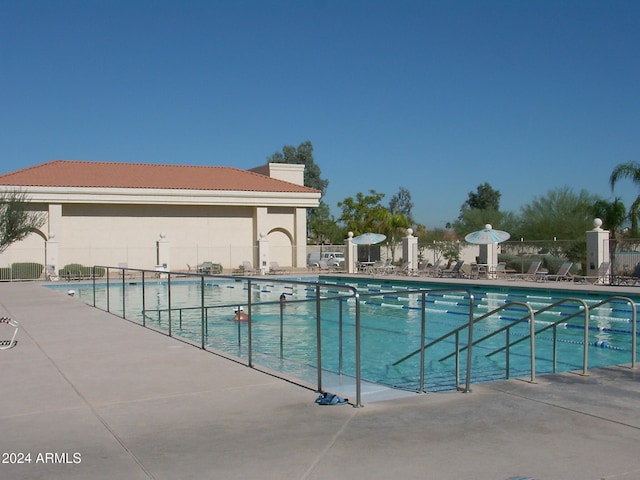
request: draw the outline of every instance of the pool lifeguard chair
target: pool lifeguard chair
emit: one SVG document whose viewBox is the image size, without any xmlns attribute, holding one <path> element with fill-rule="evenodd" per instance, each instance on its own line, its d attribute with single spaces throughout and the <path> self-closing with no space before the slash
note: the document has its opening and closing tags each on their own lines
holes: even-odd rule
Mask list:
<svg viewBox="0 0 640 480">
<path fill-rule="evenodd" d="M 0 340 L 0 350 L 7 350 L 14 347 L 17 343 L 16 338 L 19 326 L 18 322 L 10 318 L 6 317 L 0 317 L 0 326 L 6 324 L 10 327 L 14 328 L 13 336 L 12 336 L 11 340 Z"/>
</svg>

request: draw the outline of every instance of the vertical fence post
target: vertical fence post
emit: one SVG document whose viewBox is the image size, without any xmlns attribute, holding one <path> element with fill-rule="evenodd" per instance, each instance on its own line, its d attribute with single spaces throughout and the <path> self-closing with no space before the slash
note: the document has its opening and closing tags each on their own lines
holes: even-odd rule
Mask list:
<svg viewBox="0 0 640 480">
<path fill-rule="evenodd" d="M 341 375 L 343 371 L 343 299 L 339 297 L 339 341 L 338 350 L 339 358 L 338 373 Z"/>
<path fill-rule="evenodd" d="M 361 351 L 360 344 L 361 338 L 360 331 L 361 327 L 359 294 L 356 289 L 354 296 L 355 298 L 355 357 L 355 365 L 356 369 L 355 373 L 356 379 L 356 403 L 353 407 L 362 407 L 361 396 L 361 357 L 360 359 Z"/>
<path fill-rule="evenodd" d="M 172 316 L 171 293 L 171 274 L 169 271 L 167 274 L 167 279 L 168 301 L 168 331 L 170 338 L 172 335 Z"/>
<path fill-rule="evenodd" d="M 125 283 L 126 285 L 125 278 L 125 270 L 123 267 L 122 272 L 122 318 L 126 318 L 126 296 L 125 287 L 126 289 Z"/>
<path fill-rule="evenodd" d="M 93 270 L 93 281 L 92 279 L 93 287 L 93 306 L 95 309 L 96 305 L 96 278 L 95 271 L 96 267 L 94 265 Z"/>
<path fill-rule="evenodd" d="M 466 375 L 465 392 L 470 394 L 471 390 L 470 387 L 471 379 L 472 357 L 473 330 L 474 316 L 474 298 L 473 294 L 469 294 L 470 305 L 469 316 L 468 336 L 466 369 L 467 369 Z"/>
<path fill-rule="evenodd" d="M 106 311 L 110 313 L 110 281 L 109 274 L 110 270 L 108 266 L 106 269 Z"/>
<path fill-rule="evenodd" d="M 283 346 L 284 326 L 283 316 L 284 309 L 284 305 L 282 301 L 280 301 L 280 357 L 282 360 L 283 356 Z"/>
<path fill-rule="evenodd" d="M 317 391 L 320 392 L 322 391 L 322 356 L 321 349 L 322 345 L 321 334 L 321 319 L 320 296 L 320 286 L 316 283 L 316 319 L 317 351 Z"/>
<path fill-rule="evenodd" d="M 141 278 L 142 288 L 142 308 L 143 322 L 143 326 L 146 326 L 146 304 L 145 289 L 146 291 L 145 284 L 145 273 L 143 269 Z"/>
<path fill-rule="evenodd" d="M 426 327 L 426 295 L 423 291 L 422 296 L 421 323 L 420 348 L 420 362 L 419 377 L 420 375 L 419 384 L 419 393 L 424 393 L 425 371 L 425 349 Z"/>
<path fill-rule="evenodd" d="M 248 294 L 247 292 L 248 316 L 248 320 L 247 324 L 248 328 L 248 335 L 247 340 L 248 346 L 248 366 L 252 368 L 252 324 L 253 320 L 252 309 L 252 284 L 251 279 L 247 279 L 247 286 Z"/>
<path fill-rule="evenodd" d="M 200 280 L 201 278 L 201 348 L 205 350 L 205 323 L 206 319 L 205 310 L 205 306 L 204 283 L 204 275 L 201 275 Z"/>
</svg>

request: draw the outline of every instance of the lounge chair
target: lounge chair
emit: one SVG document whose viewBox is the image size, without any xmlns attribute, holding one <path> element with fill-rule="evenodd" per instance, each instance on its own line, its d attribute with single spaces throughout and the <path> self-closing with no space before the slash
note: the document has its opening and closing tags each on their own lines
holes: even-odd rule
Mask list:
<svg viewBox="0 0 640 480">
<path fill-rule="evenodd" d="M 495 278 L 498 279 L 502 279 L 507 278 L 508 275 L 505 262 L 499 262 L 492 271 L 488 272 Z"/>
<path fill-rule="evenodd" d="M 418 276 L 418 274 L 414 269 L 410 268 L 410 263 L 408 262 L 404 262 L 400 268 L 393 272 L 399 275 L 416 276 Z"/>
<path fill-rule="evenodd" d="M 630 276 L 614 276 L 613 281 L 616 285 L 635 286 L 640 284 L 640 262 L 635 266 L 634 270 Z"/>
<path fill-rule="evenodd" d="M 602 262 L 599 267 L 595 276 L 587 276 L 577 275 L 573 277 L 574 281 L 583 283 L 588 282 L 596 284 L 610 284 L 610 262 Z M 633 284 L 640 279 L 636 278 Z M 637 271 L 640 267 L 636 266 Z M 625 278 L 633 278 L 631 277 L 622 277 Z"/>
<path fill-rule="evenodd" d="M 527 272 L 523 274 L 513 274 L 510 278 L 514 279 L 529 280 L 535 280 L 538 278 L 540 266 L 542 265 L 542 261 L 538 260 L 532 262 Z"/>
<path fill-rule="evenodd" d="M 258 269 L 254 269 L 250 261 L 243 261 L 242 264 L 242 273 L 245 275 L 250 275 L 259 274 L 262 272 Z"/>
<path fill-rule="evenodd" d="M 393 273 L 395 269 L 395 267 L 391 262 L 391 260 L 387 260 L 383 262 L 376 262 L 376 264 L 374 264 L 374 273 L 383 275 Z"/>
<path fill-rule="evenodd" d="M 458 278 L 462 277 L 463 273 L 461 270 L 462 266 L 463 266 L 464 262 L 463 260 L 459 260 L 454 266 L 453 268 L 446 270 L 441 270 L 439 276 L 442 277 Z"/>
<path fill-rule="evenodd" d="M 573 262 L 564 262 L 561 266 L 556 274 L 548 275 L 540 275 L 540 279 L 544 281 L 548 281 L 552 280 L 557 281 L 566 280 L 570 280 L 574 277 L 570 274 L 570 270 L 573 265 Z"/>
<path fill-rule="evenodd" d="M 442 269 L 442 265 L 443 261 L 442 259 L 438 259 L 433 265 L 429 265 L 426 261 L 420 269 L 419 268 L 418 274 L 423 274 L 426 276 L 430 276 L 435 277 L 439 276 Z"/>
<path fill-rule="evenodd" d="M 5 339 L 0 340 L 0 350 L 7 350 L 14 347 L 18 343 L 15 339 L 17 335 L 19 325 L 17 321 L 7 317 L 2 317 L 0 320 L 0 324 L 6 324 L 10 327 L 14 328 L 13 336 L 12 336 L 11 340 L 3 340 Z"/>
<path fill-rule="evenodd" d="M 274 261 L 270 262 L 270 268 L 269 273 L 272 274 L 280 274 L 289 273 L 290 270 L 284 268 L 279 266 L 279 264 L 277 261 Z"/>
</svg>

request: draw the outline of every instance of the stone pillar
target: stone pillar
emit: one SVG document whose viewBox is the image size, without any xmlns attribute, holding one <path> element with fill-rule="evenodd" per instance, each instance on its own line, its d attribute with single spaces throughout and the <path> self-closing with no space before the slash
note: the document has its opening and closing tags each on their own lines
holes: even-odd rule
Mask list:
<svg viewBox="0 0 640 480">
<path fill-rule="evenodd" d="M 358 269 L 357 268 L 357 244 L 353 243 L 353 232 L 348 232 L 348 238 L 344 240 L 345 248 L 345 267 L 347 273 L 356 273 Z"/>
<path fill-rule="evenodd" d="M 609 239 L 610 231 L 601 229 L 602 219 L 596 218 L 593 222 L 594 228 L 586 232 L 587 250 L 587 262 L 586 275 L 592 277 L 598 276 L 598 271 L 599 267 L 602 262 L 610 262 Z M 599 283 L 606 283 L 608 274 L 596 280 Z"/>
<path fill-rule="evenodd" d="M 403 238 L 403 262 L 408 264 L 408 271 L 412 272 L 418 269 L 418 238 L 413 236 L 413 229 L 409 228 L 407 231 L 407 236 Z"/>
<path fill-rule="evenodd" d="M 166 234 L 161 231 L 159 240 L 156 242 L 157 246 L 157 256 L 156 271 L 170 271 L 170 243 L 166 238 Z"/>
<path fill-rule="evenodd" d="M 259 235 L 258 244 L 258 266 L 254 266 L 254 268 L 259 269 L 262 275 L 269 273 L 270 269 L 269 264 L 269 242 L 265 233 L 261 232 Z"/>
</svg>

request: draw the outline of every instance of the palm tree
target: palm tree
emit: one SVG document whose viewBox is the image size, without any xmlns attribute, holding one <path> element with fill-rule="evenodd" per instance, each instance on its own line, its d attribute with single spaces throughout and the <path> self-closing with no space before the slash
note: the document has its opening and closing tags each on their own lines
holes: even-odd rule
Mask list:
<svg viewBox="0 0 640 480">
<path fill-rule="evenodd" d="M 610 178 L 610 184 L 612 192 L 618 180 L 622 178 L 627 178 L 632 180 L 632 182 L 640 187 L 640 164 L 636 162 L 631 161 L 626 163 L 617 165 L 612 172 Z M 629 217 L 631 224 L 631 236 L 638 237 L 638 220 L 640 212 L 640 194 L 634 201 L 629 209 Z"/>
</svg>

